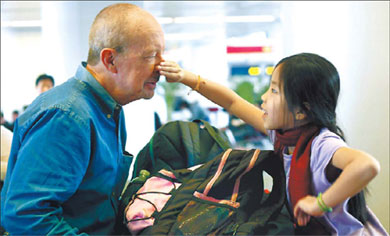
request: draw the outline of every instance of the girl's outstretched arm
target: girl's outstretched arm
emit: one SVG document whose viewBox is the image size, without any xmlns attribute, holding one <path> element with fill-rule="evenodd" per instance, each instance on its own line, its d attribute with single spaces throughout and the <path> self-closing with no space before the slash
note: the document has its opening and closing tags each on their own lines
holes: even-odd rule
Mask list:
<svg viewBox="0 0 390 236">
<path fill-rule="evenodd" d="M 377 160 L 370 155 L 361 151 L 350 148 L 344 147 L 337 150 L 334 154 L 332 160 L 332 164 L 336 167 L 343 170 L 340 175 L 332 185 L 322 195 L 322 199 L 326 206 L 332 207 L 332 208 L 358 193 L 379 173 L 380 166 Z M 317 201 L 316 196 L 307 196 L 299 200 L 294 209 L 294 214 L 298 221 L 298 224 L 305 225 L 308 221 L 308 216 L 320 216 L 324 213 L 320 208 Z"/>
<path fill-rule="evenodd" d="M 165 76 L 168 82 L 180 82 L 196 90 L 205 97 L 224 108 L 230 113 L 236 116 L 263 133 L 267 134 L 263 124 L 263 111 L 254 105 L 248 102 L 230 89 L 224 86 L 207 79 L 199 77 L 196 75 L 179 67 L 176 62 L 167 61 L 163 61 L 155 68 L 160 71 L 160 74 Z"/>
</svg>

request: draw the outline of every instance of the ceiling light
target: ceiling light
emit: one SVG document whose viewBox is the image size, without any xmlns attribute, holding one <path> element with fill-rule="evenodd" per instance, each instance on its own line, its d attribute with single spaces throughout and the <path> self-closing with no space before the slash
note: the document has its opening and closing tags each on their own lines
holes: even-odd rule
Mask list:
<svg viewBox="0 0 390 236">
<path fill-rule="evenodd" d="M 172 17 L 157 17 L 157 21 L 161 24 L 170 24 L 174 22 L 172 21 L 174 21 Z"/>
<path fill-rule="evenodd" d="M 25 21 L 2 21 L 1 25 L 2 29 L 4 27 L 40 27 L 42 26 L 42 22 L 39 20 L 27 20 Z"/>
<path fill-rule="evenodd" d="M 271 22 L 275 21 L 275 17 L 271 15 L 250 15 L 248 16 L 226 16 L 225 18 L 225 22 L 232 23 L 237 23 L 254 22 Z"/>
<path fill-rule="evenodd" d="M 182 24 L 185 23 L 197 23 L 201 24 L 218 23 L 223 23 L 224 21 L 224 20 L 223 16 L 189 16 L 187 17 L 175 17 L 174 19 L 174 23 Z"/>
<path fill-rule="evenodd" d="M 170 34 L 165 34 L 164 37 L 166 41 L 172 41 L 176 40 L 181 41 L 198 40 L 202 39 L 203 38 L 208 35 L 205 33 L 168 33 Z"/>
<path fill-rule="evenodd" d="M 272 22 L 276 20 L 275 16 L 269 15 L 251 15 L 249 16 L 198 16 L 178 17 L 174 17 L 173 19 L 173 23 L 183 24 L 184 23 L 197 23 L 201 24 L 220 23 L 226 22 L 227 23 L 239 23 L 260 22 Z"/>
</svg>

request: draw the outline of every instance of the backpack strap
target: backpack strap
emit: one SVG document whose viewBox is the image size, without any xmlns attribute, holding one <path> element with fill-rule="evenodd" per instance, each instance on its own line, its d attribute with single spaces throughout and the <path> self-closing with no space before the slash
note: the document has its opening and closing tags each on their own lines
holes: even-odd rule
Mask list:
<svg viewBox="0 0 390 236">
<path fill-rule="evenodd" d="M 191 128 L 191 131 L 190 128 L 190 124 L 188 123 L 179 122 L 179 126 L 182 133 L 182 141 L 186 149 L 187 151 L 188 149 L 187 156 L 187 166 L 191 167 L 195 165 L 195 162 L 196 158 L 200 156 L 200 142 L 195 140 L 200 137 L 199 136 L 199 129 L 197 128 Z"/>
<path fill-rule="evenodd" d="M 213 128 L 207 121 L 201 120 L 194 120 L 194 122 L 201 123 L 203 124 L 210 135 L 223 150 L 226 150 L 232 146 L 228 143 L 228 142 L 218 135 L 216 131 Z"/>
<path fill-rule="evenodd" d="M 243 176 L 253 168 L 257 160 L 260 153 L 260 149 L 256 149 L 252 156 L 252 157 L 247 167 L 244 172 L 241 173 L 238 177 L 235 182 L 231 199 L 231 202 L 236 202 L 238 196 L 238 192 L 240 184 L 240 181 L 242 177 Z M 219 177 L 221 175 L 223 168 L 225 165 L 227 161 L 227 159 L 232 149 L 228 149 L 223 155 L 220 162 L 217 170 L 215 174 L 208 184 L 207 184 L 203 193 L 203 196 L 207 196 L 213 185 Z"/>
<path fill-rule="evenodd" d="M 149 154 L 149 156 L 151 160 L 152 167 L 156 166 L 155 165 L 154 155 L 153 148 L 153 141 L 154 135 L 153 135 L 148 144 Z M 140 159 L 136 158 L 133 166 L 132 179 L 136 177 L 137 169 L 138 169 L 137 167 L 139 164 L 139 160 Z"/>
<path fill-rule="evenodd" d="M 244 172 L 240 174 L 240 175 L 237 179 L 234 186 L 233 193 L 231 199 L 232 202 L 234 202 L 237 200 L 239 187 L 240 185 L 240 181 L 242 177 L 243 176 L 253 168 L 257 160 L 260 153 L 260 150 L 258 149 L 256 149 L 251 159 L 249 164 Z"/>
<path fill-rule="evenodd" d="M 153 141 L 154 135 L 153 135 L 149 143 L 149 149 L 150 157 L 152 165 L 153 168 L 155 165 L 154 155 L 153 148 Z"/>
<path fill-rule="evenodd" d="M 222 157 L 217 170 L 214 176 L 213 177 L 206 186 L 204 190 L 203 194 L 207 196 L 209 191 L 211 190 L 211 188 L 215 182 L 219 177 L 222 172 L 223 168 L 232 149 L 228 149 L 223 155 L 223 157 Z"/>
</svg>

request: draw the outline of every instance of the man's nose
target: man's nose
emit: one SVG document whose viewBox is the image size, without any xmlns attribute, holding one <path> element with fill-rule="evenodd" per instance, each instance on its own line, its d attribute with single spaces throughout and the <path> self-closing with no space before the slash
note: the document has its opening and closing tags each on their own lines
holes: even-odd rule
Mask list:
<svg viewBox="0 0 390 236">
<path fill-rule="evenodd" d="M 162 58 L 162 55 L 158 54 L 156 57 L 155 65 L 158 65 L 163 61 L 165 60 Z"/>
<path fill-rule="evenodd" d="M 160 74 L 160 71 L 155 68 L 159 65 L 160 65 L 161 62 L 165 60 L 160 56 L 157 56 L 155 62 L 153 70 L 154 73 L 156 73 Z"/>
</svg>

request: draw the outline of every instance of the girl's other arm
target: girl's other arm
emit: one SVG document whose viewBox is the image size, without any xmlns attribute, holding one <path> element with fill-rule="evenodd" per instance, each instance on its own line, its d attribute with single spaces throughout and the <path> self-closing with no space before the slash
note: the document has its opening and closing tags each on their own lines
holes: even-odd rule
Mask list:
<svg viewBox="0 0 390 236">
<path fill-rule="evenodd" d="M 351 197 L 362 191 L 365 186 L 379 173 L 380 166 L 377 160 L 370 155 L 361 151 L 350 148 L 344 147 L 337 150 L 332 157 L 332 165 L 343 170 L 340 175 L 336 180 L 322 195 L 323 202 L 328 206 L 333 208 L 344 201 L 349 197 Z M 318 205 L 317 200 L 315 196 L 307 196 L 299 200 L 294 209 L 294 214 L 298 221 L 298 225 L 306 225 L 310 216 L 320 216 L 324 214 Z"/>
<path fill-rule="evenodd" d="M 349 197 L 353 196 L 359 192 L 379 173 L 380 167 L 379 162 L 375 158 L 368 154 L 359 150 L 344 147 L 337 150 L 334 154 L 332 160 L 332 164 L 336 167 L 343 170 L 332 186 L 323 194 L 323 199 L 326 205 L 331 207 L 335 206 L 339 204 Z"/>
<path fill-rule="evenodd" d="M 168 61 L 163 61 L 157 68 L 160 72 L 160 74 L 166 77 L 168 82 L 180 82 L 194 89 L 198 86 L 198 92 L 213 102 L 224 108 L 230 113 L 236 116 L 263 133 L 267 134 L 263 124 L 263 111 L 254 105 L 248 102 L 230 89 L 224 86 L 210 80 L 202 78 L 199 80 L 198 76 L 179 67 L 176 63 Z"/>
</svg>

